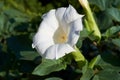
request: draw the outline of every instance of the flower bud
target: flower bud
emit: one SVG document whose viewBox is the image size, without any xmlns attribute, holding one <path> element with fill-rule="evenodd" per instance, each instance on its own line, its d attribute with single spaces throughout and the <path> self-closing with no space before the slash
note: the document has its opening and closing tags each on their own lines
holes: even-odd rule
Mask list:
<svg viewBox="0 0 120 80">
<path fill-rule="evenodd" d="M 99 41 L 101 38 L 101 34 L 96 23 L 91 10 L 89 4 L 87 0 L 79 0 L 80 3 L 84 10 L 86 15 L 84 20 L 86 28 L 89 32 L 93 32 L 92 36 L 93 35 L 96 41 L 97 39 Z"/>
</svg>

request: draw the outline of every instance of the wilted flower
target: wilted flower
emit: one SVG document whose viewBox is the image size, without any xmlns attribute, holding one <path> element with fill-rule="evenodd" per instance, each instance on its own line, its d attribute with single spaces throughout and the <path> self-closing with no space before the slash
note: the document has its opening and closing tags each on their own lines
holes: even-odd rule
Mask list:
<svg viewBox="0 0 120 80">
<path fill-rule="evenodd" d="M 82 19 L 83 15 L 79 15 L 74 8 L 70 5 L 68 6 L 70 7 L 64 8 L 66 7 L 58 8 L 56 11 L 55 9 L 51 10 L 47 13 L 43 15 L 43 21 L 41 23 L 37 33 L 35 35 L 33 39 L 33 42 L 32 47 L 37 49 L 37 50 L 43 58 L 50 59 L 57 59 L 63 57 L 64 55 L 69 53 L 75 51 L 74 46 L 77 42 L 80 35 L 79 33 L 83 28 Z"/>
</svg>

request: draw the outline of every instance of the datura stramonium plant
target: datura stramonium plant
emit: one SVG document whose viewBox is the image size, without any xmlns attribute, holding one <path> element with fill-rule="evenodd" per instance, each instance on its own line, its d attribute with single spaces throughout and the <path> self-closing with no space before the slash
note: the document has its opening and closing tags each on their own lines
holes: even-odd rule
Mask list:
<svg viewBox="0 0 120 80">
<path fill-rule="evenodd" d="M 59 8 L 55 10 L 56 9 L 51 10 L 47 13 L 42 16 L 43 20 L 41 23 L 39 28 L 38 31 L 33 38 L 33 42 L 32 47 L 37 49 L 38 53 L 40 53 L 40 54 L 43 58 L 50 59 L 58 59 L 64 56 L 64 55 L 75 51 L 75 48 L 74 47 L 77 42 L 80 35 L 80 32 L 83 28 L 82 19 L 83 15 L 78 14 L 76 10 L 70 5 L 68 6 L 70 7 L 65 7 Z"/>
</svg>

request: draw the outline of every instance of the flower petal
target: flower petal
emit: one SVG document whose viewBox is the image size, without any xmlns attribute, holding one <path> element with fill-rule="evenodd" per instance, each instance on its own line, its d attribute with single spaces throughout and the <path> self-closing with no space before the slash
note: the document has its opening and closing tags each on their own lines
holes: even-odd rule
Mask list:
<svg viewBox="0 0 120 80">
<path fill-rule="evenodd" d="M 49 25 L 46 27 L 49 27 L 53 29 L 55 31 L 59 26 L 58 27 L 59 24 L 55 14 L 56 10 L 52 9 L 54 10 L 51 10 L 47 13 L 42 16 L 43 20 L 42 22 L 46 22 L 44 23 Z M 43 25 L 43 27 L 44 27 L 44 26 Z"/>
<path fill-rule="evenodd" d="M 58 19 L 60 27 L 62 27 L 65 33 L 68 34 L 69 30 L 69 26 L 65 21 L 63 18 L 64 14 L 66 10 L 66 8 L 62 7 L 63 8 L 58 8 L 56 11 L 56 18 Z"/>
<path fill-rule="evenodd" d="M 83 17 L 83 15 L 79 15 L 75 9 L 74 9 L 70 4 L 68 8 L 58 8 L 56 11 L 56 16 L 59 22 L 59 25 L 62 27 L 66 34 L 69 34 L 70 29 L 70 25 L 69 24 L 73 21 L 79 18 Z"/>
<path fill-rule="evenodd" d="M 79 18 L 80 17 L 82 17 L 82 15 L 79 15 L 76 10 L 75 10 L 73 6 L 69 5 L 69 6 L 66 10 L 63 17 L 66 23 L 69 23 Z"/>
<path fill-rule="evenodd" d="M 60 23 L 61 25 L 63 23 L 62 19 L 63 21 L 63 16 L 65 12 L 66 8 L 64 7 L 60 8 L 58 8 L 55 13 L 56 17 Z"/>
<path fill-rule="evenodd" d="M 82 18 L 83 17 L 79 18 L 76 20 L 72 22 L 71 22 L 70 26 L 71 26 L 70 32 L 68 38 L 68 43 L 72 46 L 76 44 L 78 40 L 80 35 L 80 31 L 83 29 Z"/>
<path fill-rule="evenodd" d="M 69 53 L 75 51 L 69 44 L 57 44 L 55 45 L 54 45 L 48 48 L 44 55 L 43 56 L 44 58 L 49 59 L 58 59 L 64 56 L 64 55 Z"/>
<path fill-rule="evenodd" d="M 53 45 L 54 45 L 53 37 L 54 33 L 58 27 L 58 22 L 55 15 L 55 10 L 52 10 L 50 11 L 46 14 L 43 16 L 43 21 L 41 23 L 37 33 L 35 35 L 33 39 L 33 42 L 32 47 L 37 49 L 40 54 L 43 55 L 47 48 Z"/>
<path fill-rule="evenodd" d="M 33 41 L 33 45 L 32 43 L 33 48 L 36 48 L 37 50 L 41 55 L 42 56 L 46 50 L 46 49 L 52 45 L 54 45 L 53 39 L 49 36 L 51 36 L 51 33 L 48 32 L 44 33 L 41 31 L 41 33 L 37 33 L 34 38 Z M 44 30 L 43 29 L 43 31 L 44 31 Z M 44 34 L 44 35 L 43 36 L 43 34 Z M 47 36 L 49 37 L 46 37 Z"/>
</svg>

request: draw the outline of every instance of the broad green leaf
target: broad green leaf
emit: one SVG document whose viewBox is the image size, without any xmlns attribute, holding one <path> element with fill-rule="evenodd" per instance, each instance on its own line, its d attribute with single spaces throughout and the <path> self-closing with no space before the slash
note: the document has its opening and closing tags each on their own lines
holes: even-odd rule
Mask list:
<svg viewBox="0 0 120 80">
<path fill-rule="evenodd" d="M 82 68 L 82 73 L 85 74 L 88 69 L 88 61 L 86 59 L 86 62 L 84 66 Z"/>
<path fill-rule="evenodd" d="M 120 73 L 119 75 L 120 70 L 120 66 L 119 68 L 120 62 L 119 64 L 120 59 L 119 58 L 115 56 L 110 53 L 106 53 L 101 55 L 99 60 L 98 61 L 95 65 L 98 65 L 103 69 L 101 70 L 98 69 L 99 72 L 96 74 L 95 75 L 93 79 L 94 80 L 119 80 L 120 78 Z M 110 77 L 113 76 L 115 77 Z"/>
<path fill-rule="evenodd" d="M 15 17 L 13 18 L 20 17 L 27 17 L 29 16 L 25 13 L 22 13 L 22 12 L 16 9 L 12 8 L 8 8 L 4 10 L 4 13 L 10 17 Z"/>
<path fill-rule="evenodd" d="M 92 78 L 94 74 L 92 69 L 88 68 L 86 72 L 84 73 L 80 79 L 81 80 L 91 80 L 91 78 Z"/>
<path fill-rule="evenodd" d="M 76 45 L 78 48 L 81 48 L 82 44 L 82 40 L 79 39 Z"/>
<path fill-rule="evenodd" d="M 117 57 L 109 53 L 104 53 L 106 54 L 99 55 L 90 62 L 89 66 L 93 65 L 92 66 L 92 69 L 94 66 L 94 72 L 93 70 L 94 74 L 93 72 L 91 76 L 90 73 L 89 74 L 85 73 L 87 74 L 84 73 L 82 77 L 83 79 L 84 80 L 119 80 L 120 78 L 120 73 L 119 75 L 120 70 L 120 66 L 119 68 L 120 62 L 119 64 L 120 59 Z M 111 78 L 110 79 L 111 76 L 115 76 Z M 88 70 L 86 72 L 90 72 Z M 98 68 L 99 65 L 100 68 Z M 93 79 L 90 78 L 93 77 Z M 92 70 L 91 67 L 90 69 Z M 96 71 L 97 68 L 97 73 Z"/>
<path fill-rule="evenodd" d="M 112 3 L 115 7 L 120 8 L 120 0 L 114 0 L 114 2 Z"/>
<path fill-rule="evenodd" d="M 7 22 L 7 18 L 2 12 L 0 15 L 0 33 L 1 35 L 4 31 L 4 28 Z"/>
<path fill-rule="evenodd" d="M 31 19 L 27 17 L 23 17 L 19 16 L 19 17 L 14 18 L 16 22 L 27 22 Z"/>
<path fill-rule="evenodd" d="M 89 36 L 90 33 L 88 32 L 86 28 L 84 28 L 80 33 L 80 38 L 83 39 Z"/>
<path fill-rule="evenodd" d="M 94 66 L 98 63 L 99 63 L 99 62 L 101 58 L 101 56 L 99 54 L 97 57 L 93 58 L 89 64 L 89 68 L 93 69 Z"/>
<path fill-rule="evenodd" d="M 34 51 L 20 51 L 20 55 L 23 56 L 19 59 L 24 60 L 33 60 L 40 55 Z"/>
<path fill-rule="evenodd" d="M 9 8 L 5 10 L 4 13 L 5 14 L 8 16 L 10 17 L 8 18 L 12 18 L 17 22 L 27 22 L 31 20 L 32 16 L 27 15 L 27 14 L 20 11 L 16 9 L 12 8 L 9 9 Z"/>
<path fill-rule="evenodd" d="M 120 47 L 120 38 L 116 38 L 118 39 L 112 39 L 113 44 L 114 44 L 119 47 Z"/>
<path fill-rule="evenodd" d="M 120 32 L 120 26 L 114 26 L 108 29 L 107 30 L 103 35 L 104 36 L 108 37 L 106 38 L 113 36 L 114 36 L 114 34 L 118 32 L 119 30 Z"/>
<path fill-rule="evenodd" d="M 34 75 L 37 75 L 42 76 L 50 74 L 52 72 L 59 71 L 66 68 L 66 66 L 67 66 L 65 62 L 64 63 L 62 59 L 54 60 L 43 59 L 41 64 L 37 66 L 33 72 Z"/>
<path fill-rule="evenodd" d="M 99 66 L 100 64 L 103 68 L 105 64 L 106 65 L 114 67 L 119 67 L 120 65 L 119 61 L 120 63 L 120 56 L 118 56 L 117 57 L 117 53 L 110 52 L 112 51 L 110 50 L 111 51 L 106 51 L 101 54 L 101 59 L 98 64 Z M 115 53 L 116 55 L 114 55 Z"/>
<path fill-rule="evenodd" d="M 14 35 L 12 34 L 16 35 L 20 32 L 16 32 L 15 29 L 16 27 L 19 28 L 17 27 L 25 29 L 24 27 L 26 27 L 26 31 L 23 32 L 28 32 L 27 31 L 28 26 L 29 28 L 28 20 L 29 18 L 24 17 L 20 16 L 18 17 L 14 16 L 10 17 L 10 15 L 8 15 L 5 13 L 1 13 L 0 16 L 0 26 L 1 24 L 0 29 L 0 35 L 3 35 L 4 37 Z M 23 25 L 23 23 L 20 22 L 24 22 L 24 23 L 25 24 L 23 26 L 22 23 Z M 21 27 L 18 25 L 22 25 Z M 27 24 L 26 26 L 25 23 Z M 14 11 L 13 13 L 15 13 Z M 17 14 L 17 13 L 16 12 L 16 14 Z M 9 16 L 9 17 L 8 18 L 8 16 Z M 23 33 L 23 34 L 24 34 L 25 33 Z M 4 36 L 4 34 L 5 34 L 5 35 Z"/>
<path fill-rule="evenodd" d="M 112 0 L 111 1 L 109 0 L 89 0 L 90 4 L 92 4 L 100 8 L 100 10 L 104 10 L 110 6 L 108 5 L 111 5 Z"/>
<path fill-rule="evenodd" d="M 113 26 L 113 21 L 111 16 L 109 15 L 108 14 L 106 10 L 104 11 L 102 11 L 97 14 L 96 17 L 97 22 L 100 29 L 101 30 L 105 30 L 109 28 L 109 26 L 110 28 L 112 24 Z"/>
<path fill-rule="evenodd" d="M 78 48 L 81 48 L 82 44 L 82 41 L 87 38 L 88 38 L 90 34 L 85 27 L 80 33 L 80 37 L 76 45 Z"/>
<path fill-rule="evenodd" d="M 112 8 L 114 7 L 110 8 L 106 10 L 109 15 L 113 18 L 113 20 L 120 22 L 120 9 L 116 8 Z"/>
<path fill-rule="evenodd" d="M 56 77 L 53 77 L 45 79 L 46 80 L 63 80 L 63 79 Z"/>
<path fill-rule="evenodd" d="M 98 74 L 96 74 L 92 80 L 120 80 L 120 76 L 119 72 L 118 72 L 113 69 L 108 69 L 100 71 Z"/>
</svg>

